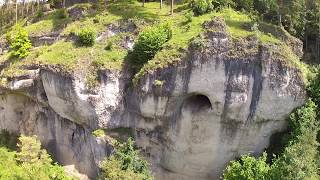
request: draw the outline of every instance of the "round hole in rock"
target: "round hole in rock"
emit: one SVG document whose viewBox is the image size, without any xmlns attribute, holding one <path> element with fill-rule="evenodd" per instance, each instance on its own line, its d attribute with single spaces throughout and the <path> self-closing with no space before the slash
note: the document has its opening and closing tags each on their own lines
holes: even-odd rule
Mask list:
<svg viewBox="0 0 320 180">
<path fill-rule="evenodd" d="M 198 112 L 206 110 L 212 109 L 212 105 L 208 97 L 204 95 L 200 94 L 194 94 L 196 95 L 192 95 L 186 98 L 183 104 L 183 108 L 187 108 L 191 110 L 193 112 Z"/>
</svg>

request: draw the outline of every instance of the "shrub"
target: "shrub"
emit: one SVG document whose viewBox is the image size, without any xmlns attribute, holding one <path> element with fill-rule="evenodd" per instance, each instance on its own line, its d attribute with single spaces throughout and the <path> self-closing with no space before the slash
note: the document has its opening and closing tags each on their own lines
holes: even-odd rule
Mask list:
<svg viewBox="0 0 320 180">
<path fill-rule="evenodd" d="M 274 161 L 271 170 L 271 178 L 274 179 L 302 180 L 307 179 L 319 179 L 317 172 L 317 164 L 318 150 L 317 133 L 319 125 L 317 119 L 317 107 L 313 101 L 308 100 L 306 104 L 302 107 L 296 110 L 290 117 L 290 121 L 291 137 L 288 144 L 289 144 L 285 149 L 283 154 L 278 158 Z"/>
<path fill-rule="evenodd" d="M 78 38 L 77 40 L 79 45 L 84 46 L 93 46 L 95 42 L 96 34 L 94 31 L 88 28 L 83 28 L 85 29 L 81 29 L 77 34 L 77 38 Z"/>
<path fill-rule="evenodd" d="M 231 0 L 192 0 L 190 3 L 190 7 L 191 7 L 193 11 L 196 15 L 201 15 L 210 12 L 214 10 L 219 10 L 224 7 L 229 6 L 233 6 L 234 4 L 235 3 Z"/>
<path fill-rule="evenodd" d="M 36 17 L 39 18 L 43 17 L 44 15 L 43 11 L 42 10 L 38 10 L 36 13 Z"/>
<path fill-rule="evenodd" d="M 188 12 L 185 14 L 186 22 L 187 23 L 193 22 L 192 21 L 193 13 L 192 12 Z"/>
<path fill-rule="evenodd" d="M 315 74 L 316 74 L 315 77 L 313 77 L 310 81 L 310 83 L 308 89 L 309 96 L 313 99 L 316 104 L 320 104 L 320 72 L 319 74 L 320 68 L 317 68 Z"/>
<path fill-rule="evenodd" d="M 140 180 L 148 180 L 153 179 L 151 175 L 151 173 L 149 169 L 149 164 L 143 159 L 139 156 L 139 152 L 138 151 L 134 149 L 134 142 L 130 137 L 126 143 L 116 143 L 116 152 L 108 158 L 102 162 L 102 173 L 100 177 L 100 179 L 117 179 Z"/>
<path fill-rule="evenodd" d="M 156 26 L 147 28 L 147 29 L 140 34 L 133 48 L 133 50 L 131 54 L 132 56 L 132 61 L 133 65 L 137 68 L 139 68 L 144 64 L 153 58 L 157 52 L 161 50 L 163 47 L 164 43 L 171 39 L 172 35 L 172 31 L 169 25 L 167 24 L 162 24 Z"/>
<path fill-rule="evenodd" d="M 64 19 L 68 17 L 68 13 L 66 9 L 65 8 L 61 8 L 61 9 L 56 10 L 55 14 L 55 18 L 60 19 Z"/>
<path fill-rule="evenodd" d="M 231 162 L 226 169 L 223 174 L 224 180 L 266 180 L 268 176 L 268 173 L 270 169 L 269 165 L 266 162 L 267 153 L 264 153 L 263 156 L 257 159 L 248 155 L 243 155 L 239 161 L 231 161 Z"/>
<path fill-rule="evenodd" d="M 92 132 L 92 134 L 96 137 L 101 137 L 105 136 L 105 133 L 103 129 L 98 129 Z"/>
<path fill-rule="evenodd" d="M 310 100 L 309 99 L 304 106 L 299 108 L 290 115 L 290 129 L 291 131 L 289 141 L 283 152 L 279 157 L 275 158 L 270 166 L 266 164 L 266 155 L 264 155 L 258 159 L 246 156 L 241 157 L 240 161 L 232 161 L 225 171 L 224 174 L 224 179 L 229 180 L 255 180 L 266 179 L 271 180 L 276 179 L 293 180 L 320 179 L 317 171 L 318 155 L 319 157 L 318 150 L 317 133 L 319 125 L 317 118 L 317 107 L 315 103 Z"/>
<path fill-rule="evenodd" d="M 23 58 L 27 56 L 30 52 L 30 47 L 31 49 L 32 45 L 29 39 L 29 37 L 27 31 L 23 29 L 20 25 L 17 25 L 13 28 L 14 29 L 6 34 L 7 41 L 9 42 L 10 48 L 11 53 L 12 51 L 12 56 L 19 58 Z"/>
</svg>

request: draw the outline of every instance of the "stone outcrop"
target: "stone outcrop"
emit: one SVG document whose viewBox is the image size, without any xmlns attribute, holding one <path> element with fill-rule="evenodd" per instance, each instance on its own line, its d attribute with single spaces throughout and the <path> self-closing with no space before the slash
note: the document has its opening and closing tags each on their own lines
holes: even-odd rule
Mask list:
<svg viewBox="0 0 320 180">
<path fill-rule="evenodd" d="M 157 179 L 218 179 L 226 165 L 229 161 L 243 154 L 250 153 L 257 156 L 268 146 L 271 135 L 286 129 L 286 119 L 293 109 L 303 104 L 305 100 L 305 93 L 303 79 L 300 72 L 296 67 L 288 65 L 283 56 L 279 56 L 279 48 L 275 45 L 262 44 L 254 37 L 237 40 L 231 38 L 227 33 L 225 24 L 220 18 L 203 24 L 207 31 L 192 42 L 186 54 L 178 64 L 145 75 L 134 87 L 130 86 L 131 78 L 127 72 L 105 71 L 100 73 L 100 85 L 93 92 L 86 89 L 85 78 L 78 75 L 67 76 L 42 68 L 32 71 L 33 75 L 12 81 L 7 88 L 3 89 L 0 94 L 0 128 L 29 135 L 34 134 L 38 136 L 43 143 L 59 162 L 65 165 L 74 165 L 79 172 L 84 173 L 93 178 L 97 176 L 99 162 L 113 150 L 106 139 L 94 137 L 91 132 L 98 128 L 110 129 L 122 127 L 134 129 L 136 142 L 146 157 L 151 161 L 154 172 Z"/>
<path fill-rule="evenodd" d="M 154 163 L 166 170 L 157 174 L 159 179 L 192 179 L 196 178 L 211 179 L 218 179 L 226 165 L 229 161 L 247 153 L 258 155 L 268 147 L 269 139 L 272 134 L 282 131 L 286 128 L 286 119 L 291 111 L 304 103 L 305 94 L 303 81 L 298 70 L 285 65 L 285 61 L 277 56 L 275 52 L 278 47 L 271 45 L 261 45 L 254 36 L 243 40 L 233 40 L 228 36 L 225 25 L 221 20 L 208 22 L 204 25 L 207 30 L 203 38 L 192 44 L 184 60 L 177 66 L 170 67 L 165 70 L 159 70 L 152 74 L 144 77 L 131 97 L 128 109 L 132 121 L 136 122 L 137 138 L 138 144 L 145 149 Z M 156 86 L 154 81 L 163 81 L 163 86 Z"/>
</svg>

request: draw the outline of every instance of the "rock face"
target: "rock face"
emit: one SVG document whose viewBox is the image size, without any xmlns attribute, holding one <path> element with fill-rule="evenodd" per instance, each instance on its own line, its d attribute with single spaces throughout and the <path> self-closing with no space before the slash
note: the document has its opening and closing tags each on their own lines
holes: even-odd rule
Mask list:
<svg viewBox="0 0 320 180">
<path fill-rule="evenodd" d="M 170 172 L 159 172 L 157 178 L 162 179 L 193 179 L 197 178 L 210 179 L 218 179 L 226 165 L 229 161 L 243 154 L 250 153 L 258 156 L 268 145 L 270 136 L 276 132 L 283 131 L 286 127 L 286 119 L 288 115 L 294 108 L 303 104 L 305 95 L 303 84 L 298 71 L 285 65 L 283 60 L 276 55 L 274 46 L 260 45 L 256 39 L 251 37 L 241 41 L 232 41 L 228 36 L 223 22 L 218 20 L 209 22 L 204 25 L 207 30 L 199 48 L 199 43 L 192 44 L 184 61 L 177 66 L 170 67 L 165 70 L 160 70 L 151 75 L 146 76 L 139 85 L 137 90 L 132 97 L 128 110 L 132 119 L 136 124 L 138 144 L 143 147 L 156 164 Z M 163 86 L 157 86 L 155 81 L 163 81 Z"/>
<path fill-rule="evenodd" d="M 228 36 L 224 22 L 217 19 L 203 24 L 207 32 L 192 42 L 188 51 L 179 64 L 173 65 L 144 76 L 135 87 L 129 87 L 130 78 L 125 72 L 109 71 L 100 73 L 100 86 L 93 92 L 87 90 L 84 78 L 76 75 L 66 76 L 47 70 L 41 69 L 32 76 L 12 81 L 8 89 L 3 89 L 0 95 L 0 128 L 29 135 L 36 134 L 58 161 L 65 165 L 75 165 L 79 172 L 84 173 L 93 179 L 98 173 L 97 166 L 103 157 L 111 153 L 112 148 L 104 138 L 95 138 L 91 133 L 94 129 L 101 128 L 107 129 L 125 127 L 134 129 L 136 141 L 144 154 L 151 162 L 157 179 L 218 179 L 226 165 L 229 161 L 243 154 L 250 153 L 258 155 L 268 146 L 270 135 L 282 131 L 286 128 L 286 119 L 293 109 L 303 104 L 305 99 L 304 83 L 297 68 L 291 67 L 279 53 L 278 47 L 274 45 L 263 45 L 254 37 L 250 37 L 240 40 L 234 40 Z"/>
</svg>

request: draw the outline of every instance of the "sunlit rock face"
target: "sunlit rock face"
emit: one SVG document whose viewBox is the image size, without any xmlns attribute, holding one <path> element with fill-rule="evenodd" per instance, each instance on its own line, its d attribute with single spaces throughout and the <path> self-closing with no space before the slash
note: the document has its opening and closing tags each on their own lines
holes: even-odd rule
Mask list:
<svg viewBox="0 0 320 180">
<path fill-rule="evenodd" d="M 304 103 L 305 95 L 303 81 L 298 70 L 285 65 L 285 61 L 274 53 L 277 46 L 261 45 L 254 36 L 238 42 L 227 36 L 224 23 L 218 19 L 207 23 L 203 26 L 209 31 L 204 34 L 203 44 L 199 47 L 194 44 L 189 48 L 189 52 L 184 61 L 177 66 L 173 66 L 144 77 L 132 98 L 128 110 L 136 123 L 137 135 L 137 142 L 153 160 L 155 166 L 160 167 L 156 174 L 159 179 L 192 179 L 196 178 L 211 179 L 218 179 L 226 165 L 229 161 L 243 154 L 250 153 L 254 155 L 259 155 L 268 147 L 270 136 L 277 132 L 283 131 L 286 127 L 286 119 L 291 111 Z M 154 81 L 163 81 L 163 86 L 156 86 Z"/>
<path fill-rule="evenodd" d="M 137 144 L 143 154 L 150 160 L 156 179 L 218 179 L 229 161 L 247 153 L 258 155 L 269 145 L 270 135 L 285 130 L 287 124 L 286 119 L 293 109 L 303 104 L 305 100 L 305 93 L 303 80 L 298 69 L 289 65 L 278 46 L 263 44 L 254 37 L 235 40 L 228 35 L 225 23 L 219 18 L 203 24 L 207 32 L 194 40 L 179 63 L 145 75 L 135 86 L 131 86 L 132 76 L 126 71 L 104 71 L 99 74 L 99 86 L 93 90 L 86 87 L 86 82 L 84 73 L 63 74 L 49 68 L 39 67 L 30 71 L 29 75 L 12 80 L 6 88 L 1 89 L 0 96 L 0 129 L 7 129 L 12 132 L 21 133 L 28 135 L 37 135 L 43 144 L 54 156 L 57 161 L 69 167 L 74 166 L 80 172 L 93 179 L 97 177 L 99 173 L 98 166 L 105 156 L 109 155 L 113 149 L 106 139 L 93 137 L 92 131 L 99 128 L 108 129 L 123 127 L 134 129 Z"/>
</svg>

